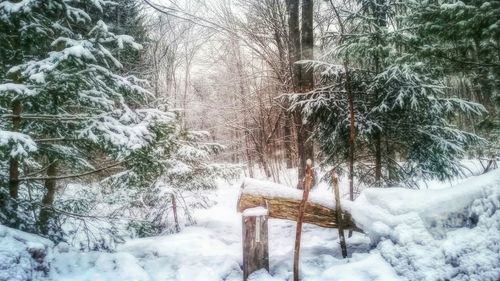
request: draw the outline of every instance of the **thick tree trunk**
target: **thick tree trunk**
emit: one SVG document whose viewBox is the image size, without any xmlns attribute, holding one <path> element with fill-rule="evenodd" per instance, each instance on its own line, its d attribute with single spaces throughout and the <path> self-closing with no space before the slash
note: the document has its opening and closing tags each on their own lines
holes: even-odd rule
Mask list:
<svg viewBox="0 0 500 281">
<path fill-rule="evenodd" d="M 313 0 L 302 0 L 302 6 L 301 37 L 301 60 L 311 60 L 314 58 L 313 53 L 314 42 L 313 29 Z M 301 67 L 301 81 L 302 91 L 305 92 L 312 90 L 314 87 L 313 73 L 313 69 L 310 65 L 306 64 Z"/>
<path fill-rule="evenodd" d="M 45 189 L 45 193 L 42 202 L 42 206 L 40 210 L 39 219 L 39 227 L 42 234 L 48 234 L 49 227 L 49 223 L 50 219 L 53 214 L 53 205 L 55 198 L 56 186 L 57 182 L 55 179 L 49 179 L 51 178 L 57 176 L 57 161 L 49 158 L 50 163 L 47 169 L 47 175 L 48 179 L 46 179 L 44 185 Z"/>
<path fill-rule="evenodd" d="M 314 44 L 313 31 L 313 0 L 302 0 L 301 40 L 301 60 L 313 60 L 313 48 Z M 312 125 L 308 123 L 305 124 L 299 123 L 300 129 L 299 131 L 300 139 L 298 147 L 299 153 L 298 177 L 299 181 L 299 188 L 302 188 L 300 182 L 305 176 L 305 170 L 307 159 L 311 159 L 314 163 L 314 152 L 312 136 Z M 301 91 L 304 93 L 311 91 L 314 87 L 313 74 L 313 68 L 309 65 L 303 65 L 301 68 L 301 83 L 300 81 Z M 303 118 L 302 114 L 300 112 L 298 117 Z M 314 178 L 312 184 L 314 186 Z"/>
<path fill-rule="evenodd" d="M 297 142 L 298 162 L 298 180 L 297 189 L 303 189 L 303 185 L 301 179 L 303 179 L 305 175 L 305 167 L 308 159 L 312 160 L 314 155 L 313 144 L 311 133 L 312 129 L 310 125 L 302 123 L 302 114 L 299 112 L 295 112 L 295 117 L 297 137 L 296 136 Z"/>
<path fill-rule="evenodd" d="M 289 58 L 292 80 L 293 87 L 295 92 L 299 92 L 301 77 L 301 66 L 294 63 L 301 59 L 301 40 L 300 36 L 299 13 L 299 0 L 287 0 L 287 7 L 289 18 L 288 16 L 289 36 L 290 43 L 289 48 Z"/>
<path fill-rule="evenodd" d="M 290 54 L 290 60 L 292 72 L 292 79 L 294 88 L 294 92 L 306 92 L 313 89 L 313 72 L 311 67 L 303 67 L 299 64 L 295 64 L 295 62 L 302 59 L 307 60 L 313 59 L 313 4 L 312 0 L 303 0 L 302 5 L 302 21 L 299 20 L 299 0 L 289 0 L 287 3 L 289 18 L 288 22 L 289 26 L 289 35 L 291 43 Z M 314 161 L 314 152 L 312 138 L 312 127 L 308 124 L 303 124 L 303 115 L 299 110 L 294 113 L 294 118 L 296 129 L 296 133 L 298 160 L 298 188 L 302 190 L 302 184 L 301 180 L 305 175 L 305 168 L 307 159 Z M 302 25 L 300 30 L 299 26 L 300 22 Z"/>
</svg>

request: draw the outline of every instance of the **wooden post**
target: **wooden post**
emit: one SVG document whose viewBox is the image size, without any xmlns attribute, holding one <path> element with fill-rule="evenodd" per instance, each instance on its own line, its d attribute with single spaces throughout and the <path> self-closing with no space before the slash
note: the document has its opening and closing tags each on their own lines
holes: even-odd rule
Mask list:
<svg viewBox="0 0 500 281">
<path fill-rule="evenodd" d="M 340 245 L 343 258 L 347 258 L 347 251 L 344 233 L 343 220 L 343 215 L 341 209 L 339 190 L 338 182 L 338 178 L 337 173 L 333 172 L 332 178 L 334 190 L 335 198 L 336 216 Z"/>
<path fill-rule="evenodd" d="M 301 203 L 299 207 L 299 212 L 297 220 L 296 231 L 296 235 L 294 251 L 293 274 L 293 281 L 299 281 L 299 266 L 300 248 L 302 228 L 303 220 L 310 189 L 312 184 L 313 179 L 312 166 L 312 162 L 309 158 L 306 163 L 305 172 L 305 176 L 303 182 L 303 197 Z"/>
<path fill-rule="evenodd" d="M 245 209 L 242 215 L 242 226 L 243 248 L 243 280 L 246 281 L 251 273 L 261 269 L 269 270 L 268 230 L 268 212 L 266 208 L 260 207 Z"/>
</svg>

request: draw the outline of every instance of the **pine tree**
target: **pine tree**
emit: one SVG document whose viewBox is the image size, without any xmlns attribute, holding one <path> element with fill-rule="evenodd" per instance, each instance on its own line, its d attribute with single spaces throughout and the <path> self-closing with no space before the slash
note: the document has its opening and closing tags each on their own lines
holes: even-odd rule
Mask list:
<svg viewBox="0 0 500 281">
<path fill-rule="evenodd" d="M 222 148 L 218 145 L 204 142 L 201 134 L 182 128 L 178 114 L 161 105 L 157 105 L 147 88 L 147 82 L 130 75 L 133 65 L 140 63 L 140 46 L 130 35 L 120 35 L 114 32 L 131 31 L 131 27 L 144 38 L 141 25 L 132 18 L 126 18 L 137 26 L 108 25 L 102 20 L 115 4 L 108 1 L 91 0 L 75 2 L 64 0 L 31 0 L 19 2 L 3 1 L 0 5 L 0 49 L 2 53 L 0 64 L 0 116 L 5 122 L 0 123 L 0 178 L 2 185 L 0 192 L 0 223 L 42 234 L 56 240 L 66 240 L 71 233 L 80 238 L 80 232 L 87 232 L 88 241 L 82 248 L 109 248 L 114 240 L 124 236 L 121 220 L 116 214 L 124 214 L 123 210 L 138 210 L 128 214 L 126 226 L 147 228 L 141 235 L 158 233 L 168 229 L 168 219 L 162 211 L 169 207 L 170 194 L 182 195 L 182 190 L 195 191 L 214 188 L 216 178 L 235 175 L 238 171 L 206 162 Z M 76 191 L 75 195 L 63 198 L 57 195 L 62 179 L 71 181 L 92 175 L 110 184 L 98 184 L 97 190 L 90 188 Z M 110 213 L 93 213 L 105 204 L 111 204 L 109 210 L 117 210 Z M 117 58 L 126 58 L 125 66 Z M 99 223 L 90 223 L 98 215 Z M 139 15 L 132 7 L 132 14 Z"/>
<path fill-rule="evenodd" d="M 102 20 L 94 19 L 86 11 L 102 12 L 109 1 L 82 1 L 73 7 L 71 0 L 34 1 L 17 2 L 5 1 L 0 3 L 1 47 L 3 51 L 1 65 L 1 113 L 3 119 L 11 122 L 2 122 L 2 166 L 9 166 L 9 175 L 3 174 L 2 181 L 10 186 L 10 198 L 12 202 L 30 202 L 26 207 L 39 212 L 36 230 L 48 234 L 49 219 L 52 215 L 56 189 L 56 179 L 63 173 L 77 174 L 96 169 L 89 161 L 89 152 L 104 151 L 112 161 L 126 161 L 133 151 L 147 146 L 155 136 L 153 129 L 163 118 L 166 113 L 141 107 L 151 94 L 142 87 L 143 82 L 132 76 L 121 76 L 116 74 L 122 66 L 112 53 L 127 48 L 141 49 L 140 45 L 127 35 L 117 35 L 109 31 L 107 26 Z M 34 195 L 43 195 L 42 204 L 33 206 L 32 189 L 41 190 Z M 10 215 L 1 221 L 16 226 L 20 221 L 9 221 Z M 3 195 L 2 202 L 5 206 L 7 196 Z"/>
<path fill-rule="evenodd" d="M 397 3 L 386 0 L 361 0 L 345 18 L 345 24 L 349 31 L 342 35 L 341 42 L 330 51 L 334 61 L 344 60 L 349 62 L 350 80 L 347 86 L 346 69 L 330 62 L 322 65 L 327 67 L 323 74 L 323 86 L 307 98 L 293 97 L 296 106 L 300 106 L 307 115 L 319 124 L 318 136 L 322 149 L 330 163 L 336 164 L 346 160 L 348 149 L 348 115 L 346 93 L 349 86 L 355 97 L 356 148 L 357 170 L 360 179 L 366 183 L 380 186 L 402 183 L 413 186 L 416 178 L 430 179 L 434 178 L 443 179 L 455 176 L 460 172 L 459 158 L 463 157 L 467 145 L 481 140 L 476 135 L 464 132 L 450 122 L 457 111 L 467 115 L 478 115 L 484 113 L 484 106 L 445 95 L 443 82 L 438 78 L 432 78 L 433 72 L 425 68 L 419 61 L 419 57 L 412 54 L 409 43 L 414 35 L 411 31 L 412 23 L 407 16 L 411 12 L 405 3 Z M 387 22 L 397 23 L 389 28 Z"/>
<path fill-rule="evenodd" d="M 465 0 L 467 1 L 418 1 L 412 2 L 410 6 L 413 12 L 410 18 L 416 28 L 416 35 L 411 41 L 411 50 L 420 57 L 420 61 L 437 76 L 446 77 L 451 80 L 450 89 L 468 98 L 476 101 L 484 105 L 488 111 L 479 125 L 475 127 L 491 141 L 490 151 L 485 153 L 498 154 L 500 150 L 499 144 L 500 120 L 499 112 L 500 104 L 500 58 L 499 54 L 500 44 L 500 25 L 497 17 L 500 12 L 500 2 L 494 1 Z M 474 128 L 474 122 L 471 127 Z"/>
</svg>

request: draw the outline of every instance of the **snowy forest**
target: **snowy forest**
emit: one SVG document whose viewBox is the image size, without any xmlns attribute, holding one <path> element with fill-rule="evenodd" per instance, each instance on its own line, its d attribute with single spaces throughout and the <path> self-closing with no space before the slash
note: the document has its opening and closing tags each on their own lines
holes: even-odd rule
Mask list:
<svg viewBox="0 0 500 281">
<path fill-rule="evenodd" d="M 182 281 L 372 281 L 413 280 L 434 281 L 500 281 L 500 1 L 491 0 L 0 0 L 0 281 L 56 281 L 60 280 L 145 281 L 163 280 Z"/>
</svg>

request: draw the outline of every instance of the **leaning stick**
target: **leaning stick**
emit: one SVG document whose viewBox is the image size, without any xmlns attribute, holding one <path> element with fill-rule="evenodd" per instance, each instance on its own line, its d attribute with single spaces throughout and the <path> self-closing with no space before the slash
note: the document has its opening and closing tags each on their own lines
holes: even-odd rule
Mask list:
<svg viewBox="0 0 500 281">
<path fill-rule="evenodd" d="M 312 162 L 309 158 L 306 165 L 305 176 L 303 180 L 303 197 L 301 202 L 299 206 L 299 212 L 297 220 L 296 231 L 296 235 L 294 251 L 293 278 L 294 281 L 299 281 L 299 265 L 300 247 L 302 227 L 305 210 L 313 178 L 312 167 Z"/>
<path fill-rule="evenodd" d="M 347 258 L 347 251 L 345 238 L 344 234 L 343 219 L 343 215 L 341 209 L 339 190 L 338 182 L 338 178 L 337 174 L 333 171 L 332 178 L 332 179 L 334 190 L 335 199 L 336 217 L 339 238 L 341 250 L 343 258 Z"/>
</svg>

